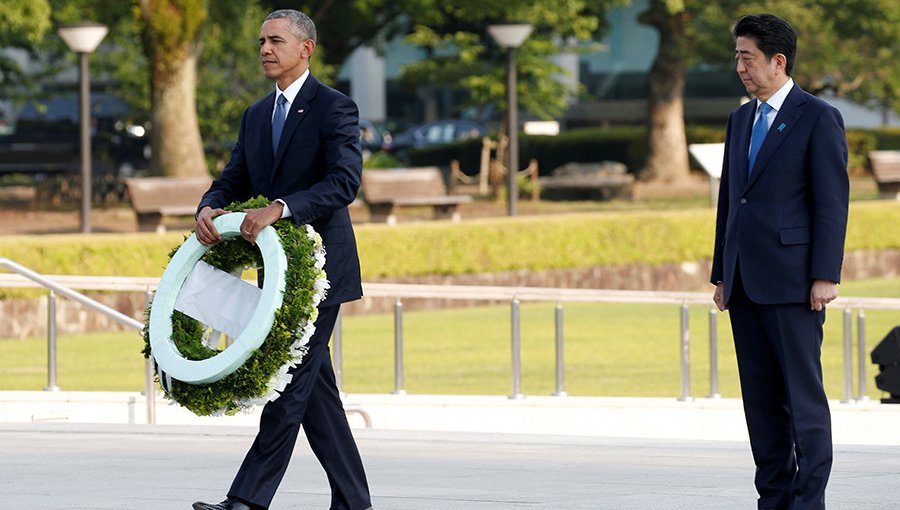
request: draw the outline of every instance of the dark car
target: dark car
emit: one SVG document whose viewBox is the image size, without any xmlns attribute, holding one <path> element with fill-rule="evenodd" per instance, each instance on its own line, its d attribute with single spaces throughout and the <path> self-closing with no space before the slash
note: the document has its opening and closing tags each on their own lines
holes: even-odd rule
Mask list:
<svg viewBox="0 0 900 510">
<path fill-rule="evenodd" d="M 23 104 L 11 116 L 12 121 L 3 129 L 4 136 L 0 137 L 0 173 L 11 172 L 39 173 L 43 172 L 60 173 L 78 172 L 78 161 L 80 134 L 78 111 L 78 97 L 74 94 L 63 94 L 46 99 Z M 94 172 L 98 174 L 112 174 L 126 177 L 149 167 L 150 150 L 146 127 L 140 122 L 136 121 L 124 101 L 110 94 L 98 93 L 92 95 L 90 131 Z"/>
<path fill-rule="evenodd" d="M 382 134 L 373 122 L 365 119 L 359 119 L 360 135 L 360 142 L 363 153 L 367 155 L 381 150 L 384 143 L 384 139 Z"/>
<path fill-rule="evenodd" d="M 441 144 L 447 144 L 484 136 L 488 130 L 482 125 L 473 121 L 462 119 L 442 120 L 415 126 L 392 137 L 392 140 L 384 145 L 384 151 L 394 154 L 399 154 L 409 149 Z"/>
</svg>

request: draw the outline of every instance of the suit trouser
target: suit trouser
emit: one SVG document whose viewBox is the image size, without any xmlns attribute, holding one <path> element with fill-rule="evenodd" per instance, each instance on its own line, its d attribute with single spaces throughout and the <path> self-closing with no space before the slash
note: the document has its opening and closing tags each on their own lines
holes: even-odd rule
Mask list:
<svg viewBox="0 0 900 510">
<path fill-rule="evenodd" d="M 740 377 L 744 408 L 756 469 L 755 484 L 760 497 L 758 503 L 759 508 L 802 510 L 820 510 L 825 508 L 824 497 L 832 463 L 832 446 L 830 413 L 823 385 L 820 355 L 825 311 L 812 311 L 809 304 L 759 305 L 749 299 L 738 276 L 736 276 L 729 307 Z"/>
<path fill-rule="evenodd" d="M 261 415 L 259 431 L 233 482 L 228 495 L 259 507 L 268 508 L 285 473 L 297 439 L 301 423 L 312 450 L 325 470 L 332 492 L 331 510 L 362 510 L 371 506 L 365 472 L 337 388 L 328 345 L 340 306 L 321 308 L 315 324 L 316 329 L 308 345 L 309 349 L 301 364 L 289 371 L 293 378 L 278 398 L 266 404 Z"/>
</svg>

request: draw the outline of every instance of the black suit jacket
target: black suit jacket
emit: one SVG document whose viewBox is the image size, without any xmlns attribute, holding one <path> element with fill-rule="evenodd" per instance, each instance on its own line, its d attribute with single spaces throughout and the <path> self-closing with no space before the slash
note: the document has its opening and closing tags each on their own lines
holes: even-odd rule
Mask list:
<svg viewBox="0 0 900 510">
<path fill-rule="evenodd" d="M 835 108 L 804 91 L 796 83 L 786 98 L 760 150 L 749 178 L 747 172 L 750 135 L 755 116 L 756 101 L 749 102 L 730 114 L 726 133 L 725 152 L 718 204 L 715 247 L 710 281 L 725 283 L 725 303 L 729 298 L 738 266 L 747 297 L 759 304 L 809 303 L 811 283 L 815 278 L 840 282 L 849 198 L 846 137 L 841 116 Z"/>
<path fill-rule="evenodd" d="M 261 195 L 271 200 L 283 199 L 289 208 L 296 224 L 310 224 L 322 237 L 326 252 L 325 268 L 331 287 L 320 306 L 327 306 L 358 299 L 362 296 L 359 263 L 355 239 L 347 206 L 356 198 L 361 179 L 362 159 L 359 141 L 358 108 L 351 99 L 337 91 L 320 83 L 310 74 L 301 88 L 288 112 L 277 152 L 273 156 L 271 122 L 274 105 L 274 92 L 248 108 L 243 114 L 237 142 L 221 175 L 200 200 L 198 211 L 208 205 L 215 208 Z"/>
</svg>

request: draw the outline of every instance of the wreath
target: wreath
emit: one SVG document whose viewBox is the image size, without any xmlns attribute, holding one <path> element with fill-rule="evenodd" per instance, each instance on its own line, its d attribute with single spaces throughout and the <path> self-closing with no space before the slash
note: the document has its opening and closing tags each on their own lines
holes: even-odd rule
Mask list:
<svg viewBox="0 0 900 510">
<path fill-rule="evenodd" d="M 287 263 L 283 271 L 283 282 L 277 281 L 280 304 L 265 338 L 243 363 L 225 376 L 211 382 L 189 383 L 166 374 L 151 349 L 151 336 L 153 303 L 147 309 L 147 320 L 143 329 L 145 358 L 153 358 L 157 381 L 165 392 L 166 397 L 200 416 L 230 414 L 249 410 L 276 398 L 290 380 L 287 371 L 301 362 L 308 349 L 307 344 L 315 330 L 314 323 L 318 313 L 317 307 L 329 286 L 324 270 L 325 253 L 321 238 L 310 225 L 298 226 L 289 219 L 282 219 L 272 225 Z M 198 361 L 211 359 L 228 350 L 209 345 L 211 337 L 215 340 L 212 329 L 180 311 L 173 310 L 170 319 L 166 318 L 164 331 L 171 325 L 171 334 L 165 338 L 183 360 Z M 234 274 L 250 268 L 262 269 L 264 257 L 259 248 L 236 235 L 223 234 L 223 241 L 205 250 L 200 260 L 222 271 Z M 268 206 L 271 202 L 261 196 L 244 202 L 231 204 L 224 209 L 233 212 Z M 193 234 L 185 237 L 185 242 L 169 254 L 169 266 L 173 266 L 173 260 L 188 243 L 199 243 Z M 216 222 L 230 214 L 216 217 Z M 154 337 L 160 337 L 158 331 L 154 330 Z M 160 288 L 166 279 L 165 273 Z"/>
</svg>

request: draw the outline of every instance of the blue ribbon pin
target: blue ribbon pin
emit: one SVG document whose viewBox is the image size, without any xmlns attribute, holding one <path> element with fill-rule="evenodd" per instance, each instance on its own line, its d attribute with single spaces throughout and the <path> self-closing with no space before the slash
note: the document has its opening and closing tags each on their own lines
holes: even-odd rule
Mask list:
<svg viewBox="0 0 900 510">
<path fill-rule="evenodd" d="M 781 123 L 778 127 L 777 130 L 780 132 L 782 132 L 786 126 L 786 124 L 785 123 Z"/>
</svg>

